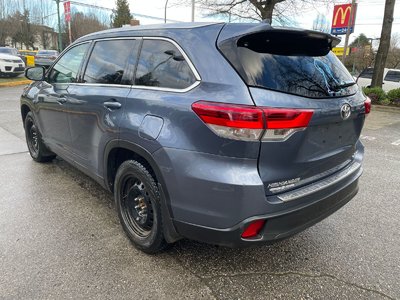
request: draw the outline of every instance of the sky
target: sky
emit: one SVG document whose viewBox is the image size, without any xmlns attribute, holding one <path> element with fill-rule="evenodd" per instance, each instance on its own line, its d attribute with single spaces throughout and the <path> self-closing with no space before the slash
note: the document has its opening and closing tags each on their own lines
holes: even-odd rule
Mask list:
<svg viewBox="0 0 400 300">
<path fill-rule="evenodd" d="M 356 24 L 354 33 L 350 37 L 350 41 L 363 32 L 368 38 L 376 38 L 380 36 L 381 29 L 384 11 L 384 4 L 385 0 L 358 0 L 358 7 L 356 19 Z M 152 16 L 159 19 L 146 18 L 135 16 L 144 24 L 163 23 L 165 0 L 128 0 L 130 5 L 131 12 L 135 14 Z M 325 16 L 330 24 L 332 19 L 333 9 L 333 5 L 306 8 L 297 16 L 293 16 L 294 23 L 299 27 L 307 29 L 312 29 L 313 22 L 319 13 Z M 190 21 L 191 17 L 191 11 L 190 0 L 187 0 L 188 4 L 179 6 L 174 4 L 175 0 L 169 0 L 169 4 L 167 10 L 167 19 L 174 21 Z M 398 32 L 400 35 L 400 1 L 397 1 L 394 12 L 394 21 L 392 29 L 392 33 Z M 113 8 L 115 4 L 115 0 L 78 0 L 76 1 L 95 4 L 104 7 Z M 203 11 L 195 9 L 195 21 L 228 21 L 222 19 L 207 17 Z M 337 4 L 346 3 L 352 3 L 349 1 L 336 0 Z M 344 35 L 342 39 L 344 42 Z"/>
</svg>

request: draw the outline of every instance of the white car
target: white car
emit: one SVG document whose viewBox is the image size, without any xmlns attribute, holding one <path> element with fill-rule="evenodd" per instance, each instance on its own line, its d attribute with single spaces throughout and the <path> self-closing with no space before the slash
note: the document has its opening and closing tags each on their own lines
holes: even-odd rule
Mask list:
<svg viewBox="0 0 400 300">
<path fill-rule="evenodd" d="M 400 69 L 391 69 L 385 68 L 384 71 L 382 89 L 387 92 L 393 89 L 395 89 L 400 88 Z M 371 83 L 374 68 L 367 68 L 360 74 L 357 80 L 358 85 L 361 87 L 369 87 Z"/>
<path fill-rule="evenodd" d="M 22 59 L 17 56 L 7 54 L 3 53 L 0 52 L 0 76 L 6 76 L 6 75 L 10 76 L 15 77 L 25 72 L 25 64 Z"/>
</svg>

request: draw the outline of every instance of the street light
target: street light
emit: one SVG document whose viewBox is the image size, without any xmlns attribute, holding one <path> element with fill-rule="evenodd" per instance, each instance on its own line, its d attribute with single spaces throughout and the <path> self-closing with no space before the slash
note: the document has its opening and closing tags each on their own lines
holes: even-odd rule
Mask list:
<svg viewBox="0 0 400 300">
<path fill-rule="evenodd" d="M 164 23 L 168 22 L 167 21 L 167 10 L 168 0 L 166 0 L 165 4 L 164 19 Z"/>
<path fill-rule="evenodd" d="M 57 7 L 58 26 L 58 49 L 60 54 L 62 50 L 62 44 L 61 27 L 60 10 L 59 8 L 60 0 L 55 0 Z"/>
</svg>

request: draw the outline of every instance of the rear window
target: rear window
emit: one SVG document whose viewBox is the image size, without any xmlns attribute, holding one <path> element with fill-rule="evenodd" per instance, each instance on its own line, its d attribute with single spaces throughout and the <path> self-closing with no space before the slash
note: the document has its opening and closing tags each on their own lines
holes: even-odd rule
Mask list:
<svg viewBox="0 0 400 300">
<path fill-rule="evenodd" d="M 137 68 L 135 81 L 135 85 L 142 86 L 148 86 L 175 89 L 184 89 L 190 87 L 196 80 L 196 79 L 189 66 L 189 65 L 178 49 L 170 42 L 162 40 L 144 40 L 143 43 Z"/>
<path fill-rule="evenodd" d="M 318 37 L 305 36 L 298 33 L 263 32 L 242 37 L 236 41 L 235 51 L 229 50 L 226 46 L 220 47 L 222 51 L 248 85 L 313 98 L 324 98 L 353 95 L 358 89 L 353 78 L 334 54 L 330 50 L 329 40 Z"/>
<path fill-rule="evenodd" d="M 385 81 L 400 82 L 400 71 L 395 71 L 389 70 L 384 79 Z"/>
</svg>

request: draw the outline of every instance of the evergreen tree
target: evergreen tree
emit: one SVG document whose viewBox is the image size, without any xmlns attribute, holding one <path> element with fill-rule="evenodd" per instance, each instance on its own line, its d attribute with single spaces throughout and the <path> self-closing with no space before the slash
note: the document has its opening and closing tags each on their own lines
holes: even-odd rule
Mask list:
<svg viewBox="0 0 400 300">
<path fill-rule="evenodd" d="M 122 25 L 129 24 L 130 24 L 130 21 L 132 18 L 127 0 L 116 0 L 116 10 L 114 14 L 113 20 L 113 24 L 112 24 L 114 28 L 122 27 Z"/>
</svg>

